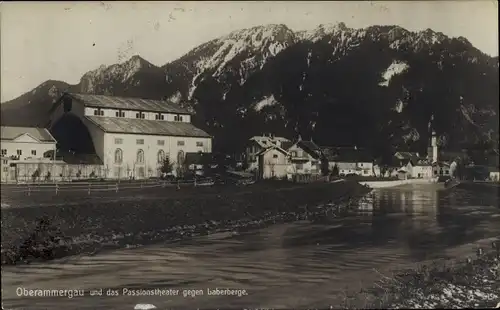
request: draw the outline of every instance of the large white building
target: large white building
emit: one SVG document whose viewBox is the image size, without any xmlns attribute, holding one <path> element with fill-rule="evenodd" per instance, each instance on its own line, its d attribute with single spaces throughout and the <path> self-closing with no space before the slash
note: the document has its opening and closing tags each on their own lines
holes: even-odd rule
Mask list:
<svg viewBox="0 0 500 310">
<path fill-rule="evenodd" d="M 56 141 L 47 129 L 43 128 L 27 127 L 21 127 L 1 126 L 1 181 L 4 182 L 17 179 L 19 171 L 12 168 L 11 164 L 25 163 L 44 162 L 50 161 L 50 154 L 56 150 Z"/>
<path fill-rule="evenodd" d="M 189 152 L 197 152 L 210 153 L 212 149 L 212 138 L 209 134 L 191 124 L 191 113 L 177 105 L 166 101 L 70 93 L 65 93 L 54 105 L 51 110 L 51 124 L 52 128 L 63 119 L 70 117 L 72 122 L 77 121 L 76 116 L 86 128 L 91 139 L 95 153 L 102 161 L 105 178 L 145 178 L 159 175 L 159 169 L 164 158 L 168 156 L 170 160 L 174 165 L 174 172 L 183 165 L 185 154 Z"/>
</svg>

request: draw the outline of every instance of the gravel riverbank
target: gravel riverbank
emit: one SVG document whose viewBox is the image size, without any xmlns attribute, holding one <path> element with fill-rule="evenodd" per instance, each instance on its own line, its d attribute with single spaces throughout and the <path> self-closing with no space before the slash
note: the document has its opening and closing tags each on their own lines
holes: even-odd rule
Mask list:
<svg viewBox="0 0 500 310">
<path fill-rule="evenodd" d="M 496 308 L 500 302 L 500 241 L 493 241 L 491 250 L 486 250 L 480 255 L 471 251 L 471 257 L 476 257 L 460 261 L 452 260 L 445 262 L 435 262 L 431 264 L 426 264 L 414 269 L 402 270 L 394 275 L 381 275 L 380 280 L 370 289 L 365 289 L 354 295 L 347 296 L 342 308 L 349 309 L 369 308 L 386 309 L 425 309 L 436 308 L 440 309 L 453 308 Z"/>
<path fill-rule="evenodd" d="M 228 191 L 205 188 L 200 191 L 196 188 L 186 189 L 181 192 L 170 189 L 163 189 L 162 193 L 148 199 L 106 199 L 92 198 L 79 200 L 75 196 L 71 204 L 45 205 L 37 207 L 10 207 L 2 210 L 2 264 L 18 264 L 33 260 L 44 260 L 85 253 L 93 255 L 102 250 L 124 247 L 132 247 L 222 231 L 243 229 L 280 222 L 299 220 L 305 217 L 343 210 L 355 200 L 367 193 L 369 189 L 353 181 L 330 183 L 318 183 L 305 185 L 276 187 L 268 186 L 244 187 Z"/>
</svg>

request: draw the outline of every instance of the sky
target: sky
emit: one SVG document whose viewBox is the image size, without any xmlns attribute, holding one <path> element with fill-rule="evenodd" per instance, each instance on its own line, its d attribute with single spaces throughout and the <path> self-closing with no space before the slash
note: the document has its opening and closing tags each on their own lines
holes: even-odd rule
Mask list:
<svg viewBox="0 0 500 310">
<path fill-rule="evenodd" d="M 492 56 L 498 56 L 498 1 L 475 0 L 471 1 L 366 1 L 355 2 L 297 1 L 165 2 L 143 1 L 111 2 L 0 2 L 0 75 L 1 102 L 15 98 L 50 79 L 76 84 L 84 73 L 99 67 L 125 61 L 133 55 L 138 55 L 156 65 L 161 66 L 182 56 L 196 46 L 236 30 L 266 24 L 284 24 L 294 31 L 312 29 L 321 24 L 344 22 L 348 27 L 359 28 L 375 25 L 399 25 L 411 31 L 417 31 L 429 28 L 453 37 L 463 36 L 482 51 Z"/>
</svg>

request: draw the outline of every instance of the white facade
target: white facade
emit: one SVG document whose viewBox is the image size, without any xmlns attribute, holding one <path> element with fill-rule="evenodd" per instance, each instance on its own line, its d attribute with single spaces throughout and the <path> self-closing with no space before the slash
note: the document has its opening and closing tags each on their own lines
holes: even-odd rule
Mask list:
<svg viewBox="0 0 500 310">
<path fill-rule="evenodd" d="M 262 151 L 258 156 L 259 168 L 259 174 L 260 178 L 266 179 L 273 178 L 282 178 L 286 177 L 291 173 L 290 168 L 291 168 L 288 157 L 288 153 L 282 149 L 277 147 L 271 147 L 266 150 Z"/>
<path fill-rule="evenodd" d="M 434 163 L 432 167 L 434 177 L 445 176 L 450 176 L 450 165 L 444 162 L 436 162 L 438 163 Z"/>
<path fill-rule="evenodd" d="M 189 152 L 199 152 L 210 153 L 212 150 L 212 143 L 211 138 L 159 136 L 155 135 L 121 134 L 113 133 L 104 133 L 103 142 L 103 152 L 102 157 L 106 173 L 108 178 L 127 178 L 131 177 L 138 178 L 154 177 L 159 176 L 159 170 L 162 159 L 168 157 L 170 162 L 174 164 L 174 168 L 182 167 L 185 154 Z M 172 173 L 176 174 L 175 168 Z"/>
<path fill-rule="evenodd" d="M 18 127 L 14 127 L 2 126 L 1 139 L 1 170 L 0 181 L 5 182 L 13 177 L 11 164 L 15 164 L 21 161 L 28 162 L 40 161 L 41 160 L 50 162 L 50 158 L 44 158 L 44 154 L 50 151 L 55 152 L 56 148 L 56 141 L 48 131 L 44 128 Z"/>
<path fill-rule="evenodd" d="M 265 136 L 255 136 L 249 139 L 249 143 L 245 152 L 246 154 L 246 158 L 248 165 L 247 171 L 257 171 L 259 168 L 258 157 L 258 153 L 267 148 L 273 146 L 283 147 L 283 144 L 290 141 L 283 137 L 278 137 L 271 135 Z"/>
<path fill-rule="evenodd" d="M 292 170 L 294 174 L 321 174 L 320 165 L 320 160 L 315 158 L 310 154 L 304 150 L 296 143 L 287 150 L 290 155 L 290 162 Z"/>
<path fill-rule="evenodd" d="M 339 171 L 339 175 L 343 175 L 354 174 L 362 176 L 374 176 L 373 167 L 374 163 L 370 162 L 335 162 L 331 161 L 333 162 L 329 162 L 329 168 L 331 172 L 336 165 Z"/>
<path fill-rule="evenodd" d="M 492 182 L 493 181 L 499 182 L 500 180 L 500 172 L 496 171 L 492 171 L 490 172 L 489 173 L 489 178 Z"/>
<path fill-rule="evenodd" d="M 191 121 L 191 115 L 187 114 L 168 113 L 158 112 L 151 112 L 134 110 L 130 110 L 111 108 L 84 107 L 84 115 L 87 116 L 119 117 L 124 118 L 128 118 L 135 119 L 139 118 L 148 120 L 169 121 L 176 121 L 190 123 Z"/>
<path fill-rule="evenodd" d="M 43 154 L 48 151 L 54 151 L 56 148 L 56 142 L 48 142 L 40 141 L 28 134 L 23 134 L 17 138 L 13 140 L 1 140 L 1 149 L 2 157 L 9 157 L 13 156 L 23 160 L 32 158 L 35 159 L 39 158 L 43 158 Z"/>
<path fill-rule="evenodd" d="M 433 170 L 431 165 L 417 165 L 413 166 L 410 162 L 408 165 L 408 171 L 411 172 L 411 177 L 414 178 L 424 178 L 428 179 L 433 177 Z"/>
</svg>

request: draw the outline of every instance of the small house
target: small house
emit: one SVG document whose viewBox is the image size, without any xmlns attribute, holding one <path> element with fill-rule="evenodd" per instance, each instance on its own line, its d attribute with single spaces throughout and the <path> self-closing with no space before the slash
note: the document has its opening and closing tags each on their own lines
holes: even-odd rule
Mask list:
<svg viewBox="0 0 500 310">
<path fill-rule="evenodd" d="M 403 167 L 397 170 L 398 174 L 397 174 L 399 179 L 402 180 L 406 180 L 410 174 L 410 172 L 406 169 L 408 168 Z"/>
<path fill-rule="evenodd" d="M 286 143 L 290 143 L 290 140 L 283 137 L 278 137 L 271 134 L 261 136 L 254 136 L 249 139 L 245 152 L 245 156 L 248 166 L 247 170 L 251 171 L 258 170 L 258 153 L 272 146 L 276 146 L 284 148 Z"/>
<path fill-rule="evenodd" d="M 499 182 L 500 180 L 500 173 L 497 169 L 497 171 L 490 171 L 489 175 L 489 179 L 492 181 Z"/>
<path fill-rule="evenodd" d="M 197 175 L 203 175 L 205 167 L 209 167 L 211 168 L 214 163 L 212 153 L 194 152 L 188 152 L 185 156 L 184 163 L 188 171 L 194 172 Z"/>
<path fill-rule="evenodd" d="M 448 176 L 450 176 L 450 163 L 441 161 L 437 161 L 439 162 L 435 162 L 432 164 L 433 176 L 433 177 Z"/>
<path fill-rule="evenodd" d="M 287 177 L 290 172 L 289 167 L 289 153 L 282 148 L 276 145 L 273 145 L 269 147 L 256 154 L 258 161 L 258 172 L 259 178 L 263 179 L 278 178 L 283 178 Z"/>
<path fill-rule="evenodd" d="M 374 174 L 373 170 L 374 166 L 374 162 L 372 157 L 368 152 L 363 149 L 360 149 L 356 147 L 326 147 L 322 149 L 328 162 L 330 171 L 332 171 L 336 165 L 340 175 L 356 174 L 363 176 L 373 176 Z"/>
<path fill-rule="evenodd" d="M 294 174 L 314 174 L 316 175 L 321 174 L 321 163 L 323 159 L 322 153 L 320 148 L 312 141 L 305 141 L 300 139 L 299 136 L 299 140 L 287 149 L 286 149 L 290 155 L 290 162 L 292 170 Z"/>
<path fill-rule="evenodd" d="M 339 176 L 345 176 L 355 174 L 357 174 L 356 163 L 354 162 L 338 162 L 334 164 L 337 168 L 339 173 Z"/>
</svg>

